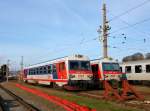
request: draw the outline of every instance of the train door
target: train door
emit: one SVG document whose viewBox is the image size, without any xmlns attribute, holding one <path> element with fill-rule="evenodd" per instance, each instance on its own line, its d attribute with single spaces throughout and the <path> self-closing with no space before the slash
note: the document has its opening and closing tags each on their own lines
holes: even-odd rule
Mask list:
<svg viewBox="0 0 150 111">
<path fill-rule="evenodd" d="M 100 71 L 99 66 L 98 64 L 94 64 L 90 67 L 92 67 L 92 71 L 94 80 L 98 80 L 101 79 Z"/>
<path fill-rule="evenodd" d="M 58 63 L 56 64 L 58 76 L 59 79 L 67 79 L 67 73 L 66 69 L 65 62 L 60 62 L 62 63 Z"/>
<path fill-rule="evenodd" d="M 53 73 L 53 79 L 58 79 L 58 77 L 56 69 L 56 65 L 53 65 L 53 70 L 52 75 Z"/>
<path fill-rule="evenodd" d="M 27 78 L 27 75 L 28 71 L 29 70 L 25 69 L 23 74 L 23 78 Z"/>
</svg>

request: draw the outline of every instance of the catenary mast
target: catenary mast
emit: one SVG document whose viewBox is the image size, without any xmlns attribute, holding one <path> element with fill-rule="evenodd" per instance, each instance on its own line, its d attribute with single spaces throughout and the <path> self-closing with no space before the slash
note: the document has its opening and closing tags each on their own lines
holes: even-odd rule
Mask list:
<svg viewBox="0 0 150 111">
<path fill-rule="evenodd" d="M 103 6 L 102 11 L 102 15 L 103 17 L 102 22 L 103 22 L 101 27 L 100 25 L 100 32 L 103 32 L 101 33 L 102 35 L 100 37 L 100 41 L 102 42 L 103 48 L 103 58 L 108 58 L 108 45 L 107 41 L 108 43 L 107 37 L 108 39 L 108 31 L 110 28 L 108 24 L 107 18 L 106 15 L 106 4 L 103 0 L 103 5 L 101 6 Z"/>
</svg>

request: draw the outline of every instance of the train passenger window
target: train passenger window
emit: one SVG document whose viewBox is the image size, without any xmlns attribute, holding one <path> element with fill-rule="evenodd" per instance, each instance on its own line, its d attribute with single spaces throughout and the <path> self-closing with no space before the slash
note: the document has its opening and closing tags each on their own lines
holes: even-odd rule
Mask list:
<svg viewBox="0 0 150 111">
<path fill-rule="evenodd" d="M 31 74 L 31 70 L 29 68 L 29 76 Z"/>
<path fill-rule="evenodd" d="M 35 76 L 35 69 L 33 69 L 33 73 Z"/>
<path fill-rule="evenodd" d="M 132 72 L 131 67 L 132 66 L 126 66 L 125 69 L 126 74 L 127 73 L 131 73 Z"/>
<path fill-rule="evenodd" d="M 33 72 L 31 68 L 30 73 L 30 75 L 32 75 L 32 71 Z"/>
<path fill-rule="evenodd" d="M 48 66 L 48 74 L 51 74 L 52 72 L 52 65 Z"/>
<path fill-rule="evenodd" d="M 57 66 L 53 65 L 53 73 L 56 73 L 56 67 Z"/>
<path fill-rule="evenodd" d="M 43 67 L 43 73 L 46 74 L 47 72 L 47 68 L 45 67 Z"/>
<path fill-rule="evenodd" d="M 135 68 L 135 73 L 141 73 L 142 71 L 142 66 L 140 65 L 136 65 Z"/>
<path fill-rule="evenodd" d="M 32 75 L 32 69 L 30 69 L 30 75 Z"/>
<path fill-rule="evenodd" d="M 120 67 L 120 71 L 122 72 L 122 67 Z"/>
<path fill-rule="evenodd" d="M 150 64 L 148 65 L 146 65 L 146 72 L 149 73 L 150 71 Z"/>
<path fill-rule="evenodd" d="M 42 71 L 42 67 L 40 67 L 40 74 L 44 73 Z"/>
<path fill-rule="evenodd" d="M 39 70 L 40 69 L 36 68 L 36 74 L 39 74 Z"/>
</svg>

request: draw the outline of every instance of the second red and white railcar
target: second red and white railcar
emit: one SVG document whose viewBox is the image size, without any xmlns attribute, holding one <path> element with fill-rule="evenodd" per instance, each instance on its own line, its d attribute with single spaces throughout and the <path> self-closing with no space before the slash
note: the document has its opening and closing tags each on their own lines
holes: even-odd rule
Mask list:
<svg viewBox="0 0 150 111">
<path fill-rule="evenodd" d="M 120 70 L 119 63 L 113 60 L 108 59 L 106 58 L 107 59 L 102 59 L 92 60 L 91 63 L 92 71 L 94 76 L 94 80 L 100 80 L 98 81 L 103 80 L 120 80 L 121 76 L 122 76 L 122 72 Z"/>
</svg>

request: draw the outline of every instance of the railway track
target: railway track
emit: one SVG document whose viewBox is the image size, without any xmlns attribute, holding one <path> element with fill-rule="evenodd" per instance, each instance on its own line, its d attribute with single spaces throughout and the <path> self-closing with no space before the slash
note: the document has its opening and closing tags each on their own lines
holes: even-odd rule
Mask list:
<svg viewBox="0 0 150 111">
<path fill-rule="evenodd" d="M 40 110 L 28 103 L 18 96 L 13 93 L 9 90 L 5 88 L 1 85 L 0 86 L 0 111 L 40 111 Z"/>
</svg>

